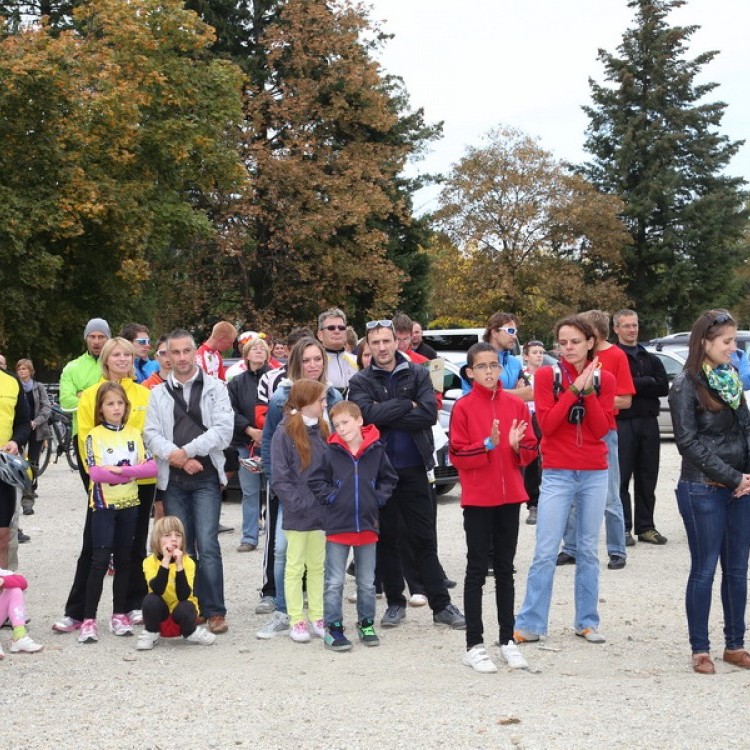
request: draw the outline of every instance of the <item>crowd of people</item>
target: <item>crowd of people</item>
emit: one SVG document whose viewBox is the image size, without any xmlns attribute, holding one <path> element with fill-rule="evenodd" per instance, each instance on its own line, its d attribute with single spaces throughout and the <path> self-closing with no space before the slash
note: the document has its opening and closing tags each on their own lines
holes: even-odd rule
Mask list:
<svg viewBox="0 0 750 750">
<path fill-rule="evenodd" d="M 676 444 L 683 458 L 677 496 L 692 558 L 685 600 L 694 671 L 714 673 L 707 628 L 716 563 L 721 563 L 727 662 L 750 669 L 744 641 L 750 525 L 750 419 L 736 362 L 736 323 L 726 310 L 708 310 L 693 324 L 686 367 L 671 389 L 661 362 L 638 343 L 638 313 L 621 309 L 612 320 L 616 343 L 610 343 L 610 317 L 598 309 L 568 316 L 555 324 L 556 364 L 544 366 L 544 342 L 532 339 L 520 346 L 517 315 L 499 311 L 488 318 L 483 340 L 471 347 L 461 371 L 464 394 L 452 407 L 448 451 L 459 473 L 467 555 L 461 612 L 450 596 L 454 585 L 438 559 L 436 492 L 432 481 L 440 399 L 424 363 L 438 356 L 422 337 L 422 326 L 402 313 L 369 322 L 359 340 L 340 309 L 332 307 L 319 315 L 316 331 L 298 328 L 283 340 L 220 321 L 199 347 L 188 330 L 176 329 L 152 342 L 147 326 L 129 322 L 114 337 L 106 320 L 93 317 L 83 329 L 86 351 L 63 368 L 58 391 L 61 408 L 71 411 L 81 480 L 87 498 L 80 550 L 63 614 L 51 627 L 88 644 L 99 641 L 98 613 L 105 575 L 113 573 L 113 600 L 107 628 L 116 637 L 137 634 L 136 649 L 151 650 L 162 637 L 179 637 L 195 645 L 212 645 L 229 628 L 219 532 L 222 490 L 236 473 L 242 492 L 242 531 L 237 553 L 256 552 L 265 531 L 258 614 L 270 615 L 256 636 L 263 641 L 285 634 L 298 643 L 318 638 L 333 652 L 352 649 L 342 611 L 346 571 L 356 577 L 356 639 L 366 646 L 379 645 L 376 627 L 398 628 L 411 606 L 430 606 L 434 623 L 465 632 L 464 664 L 483 674 L 498 670 L 484 642 L 483 590 L 488 574 L 494 578 L 500 654 L 510 668 L 529 668 L 521 646 L 547 636 L 555 567 L 575 564 L 573 633 L 591 644 L 604 643 L 599 616 L 599 534 L 604 520 L 609 570 L 625 569 L 629 549 L 638 542 L 659 546 L 668 542 L 655 526 L 655 494 L 659 465 L 658 400 L 669 393 Z M 41 650 L 28 633 L 13 525 L 19 514 L 33 515 L 40 448 L 49 437 L 50 398 L 27 357 L 10 373 L 0 368 L 0 616 L 14 628 L 10 652 Z M 523 601 L 515 615 L 514 563 L 523 503 L 537 535 Z M 222 353 L 236 346 L 242 356 L 226 369 Z M 377 623 L 377 595 L 385 596 L 385 609 Z"/>
</svg>

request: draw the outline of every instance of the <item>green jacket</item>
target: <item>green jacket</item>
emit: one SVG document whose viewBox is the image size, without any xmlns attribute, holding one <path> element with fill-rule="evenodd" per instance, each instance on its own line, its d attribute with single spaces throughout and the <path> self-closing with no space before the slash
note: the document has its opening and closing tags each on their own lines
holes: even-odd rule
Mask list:
<svg viewBox="0 0 750 750">
<path fill-rule="evenodd" d="M 99 382 L 102 376 L 99 360 L 87 352 L 67 364 L 62 371 L 59 384 L 59 403 L 64 410 L 74 412 L 78 409 L 79 395 L 89 387 Z M 78 429 L 77 414 L 73 414 L 73 435 L 77 435 Z"/>
</svg>

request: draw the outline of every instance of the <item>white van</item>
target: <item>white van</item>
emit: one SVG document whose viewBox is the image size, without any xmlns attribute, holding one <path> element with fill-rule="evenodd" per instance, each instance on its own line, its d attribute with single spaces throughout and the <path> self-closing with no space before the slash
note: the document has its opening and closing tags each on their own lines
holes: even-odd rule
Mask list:
<svg viewBox="0 0 750 750">
<path fill-rule="evenodd" d="M 486 328 L 465 328 L 461 329 L 424 329 L 423 334 L 423 340 L 437 352 L 438 356 L 460 365 L 466 363 L 466 353 L 472 345 L 482 340 Z"/>
</svg>

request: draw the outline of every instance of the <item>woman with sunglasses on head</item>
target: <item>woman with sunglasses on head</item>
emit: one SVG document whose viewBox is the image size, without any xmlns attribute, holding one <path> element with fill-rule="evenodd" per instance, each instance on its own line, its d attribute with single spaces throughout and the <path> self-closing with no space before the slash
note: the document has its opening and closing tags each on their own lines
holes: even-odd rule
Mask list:
<svg viewBox="0 0 750 750">
<path fill-rule="evenodd" d="M 738 373 L 730 363 L 735 348 L 736 323 L 726 310 L 709 310 L 696 319 L 691 331 L 688 355 L 683 372 L 676 378 L 668 396 L 677 447 L 682 457 L 681 471 L 676 491 L 678 506 L 686 531 L 691 557 L 691 564 L 686 593 L 686 607 L 693 671 L 702 674 L 714 674 L 715 669 L 710 653 L 708 626 L 713 580 L 717 562 L 721 562 L 722 573 L 721 594 L 724 616 L 725 647 L 723 661 L 750 670 L 750 655 L 744 648 L 748 561 L 750 550 L 750 418 Z"/>
</svg>

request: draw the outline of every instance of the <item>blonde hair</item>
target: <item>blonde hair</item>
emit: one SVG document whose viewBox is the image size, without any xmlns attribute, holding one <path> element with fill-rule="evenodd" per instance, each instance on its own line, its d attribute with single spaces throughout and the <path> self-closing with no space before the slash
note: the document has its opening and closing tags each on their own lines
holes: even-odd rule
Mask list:
<svg viewBox="0 0 750 750">
<path fill-rule="evenodd" d="M 30 376 L 33 378 L 35 374 L 35 369 L 31 360 L 27 358 L 23 358 L 18 360 L 15 367 L 15 371 L 18 371 L 19 367 L 24 366 L 28 368 L 30 372 Z"/>
<path fill-rule="evenodd" d="M 123 425 L 127 424 L 131 410 L 131 405 L 126 393 L 121 384 L 115 381 L 108 381 L 101 384 L 97 391 L 95 407 L 95 427 L 101 424 L 105 421 L 101 410 L 103 401 L 107 393 L 114 392 L 122 397 L 125 404 L 125 408 L 122 420 Z"/>
<path fill-rule="evenodd" d="M 306 425 L 303 420 L 301 409 L 314 403 L 327 391 L 327 386 L 315 380 L 303 378 L 293 382 L 284 410 L 286 415 L 286 431 L 296 449 L 300 459 L 300 467 L 303 471 L 309 467 L 312 456 L 312 452 Z M 324 419 L 318 418 L 318 429 L 324 441 L 329 436 L 328 426 Z"/>
<path fill-rule="evenodd" d="M 131 342 L 121 337 L 115 337 L 107 340 L 103 346 L 99 358 L 100 366 L 104 377 L 109 380 L 111 379 L 109 368 L 107 361 L 115 347 L 119 346 L 131 355 L 133 362 L 129 371 L 126 376 L 134 380 L 136 376 L 134 368 L 134 363 L 135 355 L 134 348 Z"/>
<path fill-rule="evenodd" d="M 160 537 L 175 531 L 182 537 L 184 545 L 185 535 L 184 527 L 180 519 L 176 516 L 166 515 L 154 522 L 150 540 L 150 546 L 153 553 L 159 557 L 162 551 L 159 545 Z"/>
<path fill-rule="evenodd" d="M 264 339 L 258 337 L 250 340 L 243 346 L 242 353 L 242 358 L 247 359 L 251 348 L 256 346 L 260 346 L 264 349 L 266 356 L 266 360 L 267 362 L 270 355 L 270 351 L 269 347 L 267 343 Z"/>
</svg>

